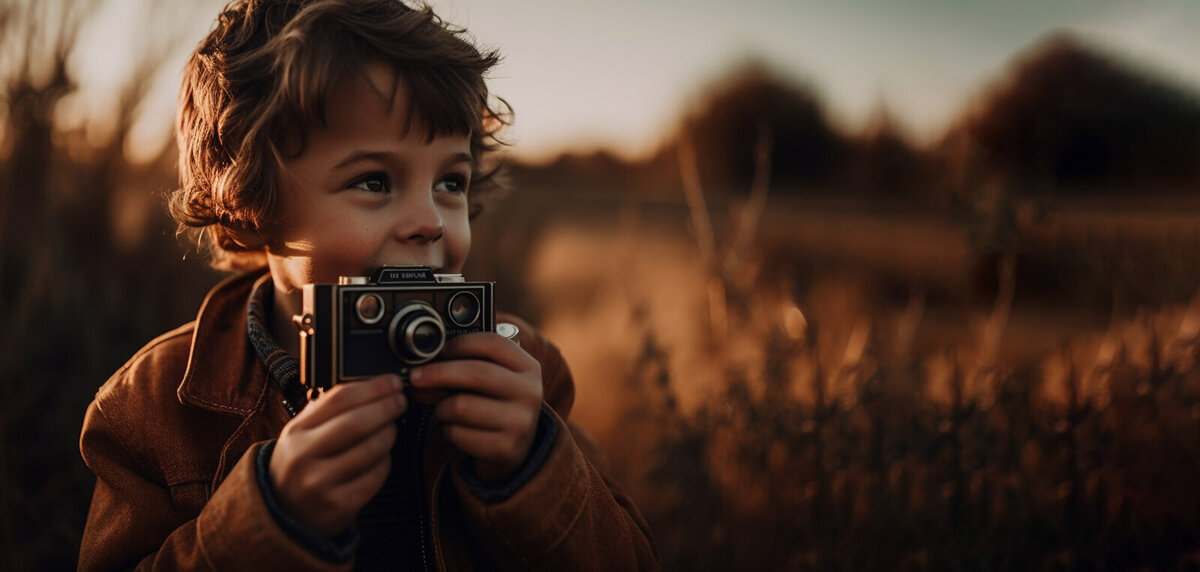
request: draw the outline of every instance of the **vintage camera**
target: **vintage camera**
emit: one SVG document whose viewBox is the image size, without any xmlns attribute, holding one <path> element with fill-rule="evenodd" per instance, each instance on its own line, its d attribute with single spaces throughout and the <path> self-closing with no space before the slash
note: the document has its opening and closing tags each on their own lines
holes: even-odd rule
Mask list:
<svg viewBox="0 0 1200 572">
<path fill-rule="evenodd" d="M 387 373 L 406 375 L 409 368 L 436 359 L 448 338 L 467 333 L 495 330 L 495 315 L 493 303 L 493 282 L 466 282 L 460 274 L 435 274 L 430 268 L 422 266 L 382 266 L 369 277 L 340 277 L 338 284 L 308 284 L 303 287 L 303 313 L 294 319 L 300 331 L 300 378 L 310 392 L 326 389 L 337 383 L 368 378 Z"/>
</svg>

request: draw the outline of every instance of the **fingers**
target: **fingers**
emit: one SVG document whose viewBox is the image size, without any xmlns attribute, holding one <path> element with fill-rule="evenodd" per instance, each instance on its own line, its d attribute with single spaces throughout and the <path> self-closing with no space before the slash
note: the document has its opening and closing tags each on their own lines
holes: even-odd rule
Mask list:
<svg viewBox="0 0 1200 572">
<path fill-rule="evenodd" d="M 407 399 L 403 394 L 398 393 L 361 405 L 318 426 L 305 430 L 305 437 L 309 444 L 310 454 L 318 458 L 329 458 L 338 456 L 344 451 L 368 440 L 378 433 L 393 425 L 395 420 L 407 410 Z"/>
<path fill-rule="evenodd" d="M 354 409 L 368 403 L 401 393 L 402 383 L 399 375 L 389 374 L 359 382 L 338 384 L 323 393 L 320 399 L 314 401 L 304 408 L 294 421 L 301 427 L 317 427 L 346 411 Z"/>
<path fill-rule="evenodd" d="M 409 376 L 414 388 L 427 392 L 431 390 L 467 391 L 491 396 L 501 399 L 512 399 L 537 402 L 541 401 L 541 376 L 540 363 L 511 341 L 492 333 L 479 333 L 458 336 L 447 343 L 442 355 L 446 360 L 430 363 L 413 369 Z"/>
<path fill-rule="evenodd" d="M 538 366 L 538 362 L 518 345 L 512 341 L 492 332 L 479 332 L 452 337 L 448 340 L 441 354 L 445 360 L 467 359 L 474 358 L 487 360 L 514 371 L 525 371 Z"/>
<path fill-rule="evenodd" d="M 413 387 L 412 398 L 420 400 L 437 398 L 433 416 L 443 423 L 443 432 L 448 442 L 477 461 L 476 468 L 478 476 L 491 480 L 512 473 L 525 458 L 532 445 L 542 404 L 543 392 L 540 363 L 511 341 L 492 332 L 459 335 L 447 343 L 441 355 L 445 359 L 412 369 L 409 377 Z"/>
<path fill-rule="evenodd" d="M 353 482 L 357 477 L 371 470 L 376 465 L 382 462 L 390 466 L 390 453 L 397 437 L 397 426 L 393 423 L 388 423 L 383 428 L 364 439 L 353 447 L 346 449 L 340 454 L 334 457 L 328 458 L 327 466 L 329 473 L 327 478 L 333 483 Z"/>
<path fill-rule="evenodd" d="M 460 393 L 442 400 L 434 409 L 434 416 L 445 424 L 456 424 L 489 431 L 508 431 L 515 432 L 536 424 L 539 409 L 531 409 L 527 406 L 506 402 L 499 402 L 488 397 L 467 393 Z"/>
<path fill-rule="evenodd" d="M 316 458 L 335 457 L 385 429 L 407 410 L 407 398 L 398 391 L 361 391 L 351 398 L 342 398 L 350 391 L 333 391 L 356 386 L 358 382 L 339 385 L 329 392 L 328 402 L 324 397 L 309 404 L 305 411 L 312 407 L 315 413 L 308 419 L 301 420 L 298 415 L 295 425 L 286 426 L 284 431 L 291 437 L 302 439 L 309 454 Z M 316 426 L 310 426 L 314 419 L 320 419 L 324 417 L 328 418 Z M 334 410 L 336 414 L 331 414 L 324 409 Z M 372 399 L 364 401 L 363 394 Z"/>
<path fill-rule="evenodd" d="M 433 390 L 467 391 L 484 394 L 503 399 L 517 397 L 516 393 L 521 385 L 512 383 L 515 373 L 496 364 L 480 360 L 456 360 L 445 362 L 439 362 L 423 366 L 412 371 L 410 378 L 414 388 L 427 392 Z"/>
<path fill-rule="evenodd" d="M 284 428 L 277 441 L 268 466 L 269 477 L 285 509 L 299 521 L 319 533 L 330 537 L 346 527 L 361 508 L 382 486 L 390 469 L 390 451 L 397 437 L 394 420 L 406 411 L 407 403 L 398 377 L 393 375 L 359 382 L 339 384 L 311 403 Z"/>
<path fill-rule="evenodd" d="M 391 470 L 391 455 L 385 455 L 379 459 L 367 470 L 358 474 L 355 478 L 338 487 L 332 496 L 340 503 L 344 503 L 359 507 L 365 506 L 382 488 Z"/>
</svg>

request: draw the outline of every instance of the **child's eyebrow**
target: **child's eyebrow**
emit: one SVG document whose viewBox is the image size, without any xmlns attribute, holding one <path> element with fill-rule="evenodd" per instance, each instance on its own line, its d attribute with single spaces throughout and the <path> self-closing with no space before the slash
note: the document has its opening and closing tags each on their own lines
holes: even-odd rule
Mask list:
<svg viewBox="0 0 1200 572">
<path fill-rule="evenodd" d="M 341 170 L 360 162 L 371 160 L 373 161 L 384 162 L 388 160 L 392 154 L 381 151 L 363 151 L 352 154 L 335 165 L 332 170 Z"/>
<path fill-rule="evenodd" d="M 445 162 L 445 166 L 448 166 L 463 163 L 473 163 L 474 161 L 473 157 L 470 153 L 462 152 L 458 152 L 449 156 Z"/>
<path fill-rule="evenodd" d="M 393 153 L 381 151 L 360 151 L 350 155 L 335 165 L 332 170 L 343 170 L 359 162 L 368 161 L 386 162 L 394 157 Z M 443 167 L 463 163 L 473 163 L 474 161 L 472 154 L 465 152 L 457 152 L 450 155 L 443 163 Z"/>
</svg>

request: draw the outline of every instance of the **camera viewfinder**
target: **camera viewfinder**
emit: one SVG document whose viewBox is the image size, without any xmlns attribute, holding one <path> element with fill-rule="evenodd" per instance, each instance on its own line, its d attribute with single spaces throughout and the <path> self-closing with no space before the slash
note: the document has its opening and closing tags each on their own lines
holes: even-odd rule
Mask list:
<svg viewBox="0 0 1200 572">
<path fill-rule="evenodd" d="M 355 304 L 356 313 L 359 320 L 365 324 L 374 324 L 380 321 L 384 313 L 384 305 L 380 296 L 374 293 L 361 295 L 357 300 Z"/>
<path fill-rule="evenodd" d="M 468 291 L 461 291 L 452 296 L 448 303 L 448 315 L 455 325 L 462 327 L 468 326 L 475 322 L 479 316 L 480 310 L 480 303 L 474 294 Z"/>
</svg>

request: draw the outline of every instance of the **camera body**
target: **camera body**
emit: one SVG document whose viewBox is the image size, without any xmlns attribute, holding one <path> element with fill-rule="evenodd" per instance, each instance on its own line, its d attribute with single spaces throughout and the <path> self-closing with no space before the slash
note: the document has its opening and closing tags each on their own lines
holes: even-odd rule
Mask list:
<svg viewBox="0 0 1200 572">
<path fill-rule="evenodd" d="M 338 383 L 365 379 L 387 373 L 398 373 L 405 376 L 409 368 L 436 359 L 447 339 L 466 333 L 496 330 L 492 282 L 467 282 L 458 274 L 435 274 L 430 268 L 422 266 L 382 266 L 369 277 L 341 277 L 337 284 L 308 284 L 303 287 L 303 313 L 294 319 L 300 331 L 300 378 L 309 391 L 326 389 Z"/>
</svg>

